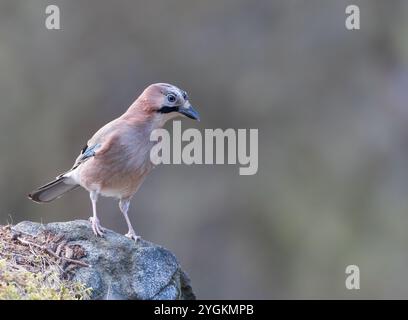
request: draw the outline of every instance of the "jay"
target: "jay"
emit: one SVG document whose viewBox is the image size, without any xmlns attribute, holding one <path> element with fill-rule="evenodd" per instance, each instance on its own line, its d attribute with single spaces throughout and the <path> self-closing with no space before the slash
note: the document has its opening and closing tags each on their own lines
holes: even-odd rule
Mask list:
<svg viewBox="0 0 408 320">
<path fill-rule="evenodd" d="M 168 120 L 181 115 L 192 119 L 199 120 L 199 114 L 190 104 L 187 93 L 173 85 L 162 83 L 149 85 L 123 115 L 108 123 L 97 131 L 82 150 L 71 169 L 60 175 L 53 181 L 37 189 L 29 194 L 29 198 L 38 203 L 49 202 L 60 197 L 67 192 L 81 186 L 89 192 L 92 205 L 93 214 L 90 220 L 94 234 L 98 236 L 103 236 L 105 230 L 101 225 L 97 215 L 96 203 L 99 195 L 116 198 L 119 200 L 119 207 L 126 221 L 129 230 L 126 236 L 136 241 L 139 239 L 133 228 L 128 215 L 130 201 L 141 185 L 147 175 L 154 167 L 150 159 L 150 151 L 155 142 L 150 139 L 152 131 L 163 126 Z"/>
</svg>

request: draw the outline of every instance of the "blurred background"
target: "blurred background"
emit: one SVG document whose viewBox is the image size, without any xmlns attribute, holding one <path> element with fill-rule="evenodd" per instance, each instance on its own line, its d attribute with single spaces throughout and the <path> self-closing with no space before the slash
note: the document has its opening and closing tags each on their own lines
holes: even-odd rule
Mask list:
<svg viewBox="0 0 408 320">
<path fill-rule="evenodd" d="M 238 165 L 162 165 L 152 172 L 133 200 L 130 216 L 138 233 L 148 240 L 162 245 L 173 251 L 189 275 L 198 298 L 206 299 L 341 298 L 408 298 L 408 1 L 379 1 L 295 0 L 143 1 L 0 0 L 0 224 L 29 220 L 47 222 L 89 218 L 91 210 L 88 194 L 79 189 L 48 205 L 39 205 L 27 200 L 26 194 L 70 167 L 82 147 L 98 128 L 125 111 L 147 85 L 154 82 L 170 82 L 188 91 L 202 118 L 201 123 L 184 120 L 181 128 L 259 128 L 259 170 L 255 176 L 239 176 Z M 114 199 L 104 199 L 99 202 L 99 213 L 103 226 L 125 233 L 126 225 Z M 348 31 L 345 27 L 345 6 L 358 4 L 361 11 L 361 31 Z M 348 291 L 345 287 L 345 267 L 350 264 L 359 265 L 361 274 L 361 290 Z M 44 23 L 48 4 L 57 4 L 61 11 L 61 30 L 46 30 Z"/>
</svg>

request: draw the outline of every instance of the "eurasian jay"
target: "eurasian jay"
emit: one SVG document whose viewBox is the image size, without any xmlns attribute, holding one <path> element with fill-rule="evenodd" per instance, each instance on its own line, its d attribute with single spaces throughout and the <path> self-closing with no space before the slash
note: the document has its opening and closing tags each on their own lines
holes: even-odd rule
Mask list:
<svg viewBox="0 0 408 320">
<path fill-rule="evenodd" d="M 139 237 L 135 233 L 128 215 L 130 201 L 141 185 L 147 175 L 154 167 L 150 159 L 150 151 L 156 142 L 150 140 L 150 136 L 153 130 L 162 127 L 167 121 L 180 115 L 199 120 L 199 114 L 191 105 L 186 92 L 172 85 L 163 83 L 149 85 L 123 115 L 110 122 L 97 131 L 82 150 L 71 169 L 60 175 L 53 181 L 30 193 L 29 198 L 38 203 L 49 202 L 60 197 L 65 193 L 80 186 L 84 188 L 89 192 L 92 205 L 93 214 L 90 219 L 95 236 L 103 236 L 105 231 L 98 219 L 96 207 L 98 196 L 113 197 L 119 199 L 119 207 L 125 218 L 129 230 L 126 236 L 137 241 Z"/>
</svg>

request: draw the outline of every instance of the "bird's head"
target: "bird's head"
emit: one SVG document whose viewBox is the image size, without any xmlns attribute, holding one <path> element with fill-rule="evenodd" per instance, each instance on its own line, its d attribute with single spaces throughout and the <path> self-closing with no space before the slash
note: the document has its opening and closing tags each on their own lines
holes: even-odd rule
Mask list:
<svg viewBox="0 0 408 320">
<path fill-rule="evenodd" d="M 189 100 L 188 94 L 183 90 L 173 85 L 164 83 L 157 83 L 148 86 L 136 101 L 133 107 L 144 112 L 159 122 L 163 124 L 167 121 L 178 116 L 184 116 L 199 121 L 199 113 L 194 109 Z"/>
</svg>

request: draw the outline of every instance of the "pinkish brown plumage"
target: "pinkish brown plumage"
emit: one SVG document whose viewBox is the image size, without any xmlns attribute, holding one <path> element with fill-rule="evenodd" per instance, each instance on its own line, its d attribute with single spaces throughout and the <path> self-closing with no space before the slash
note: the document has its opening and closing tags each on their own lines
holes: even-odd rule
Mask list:
<svg viewBox="0 0 408 320">
<path fill-rule="evenodd" d="M 89 191 L 94 215 L 90 218 L 94 233 L 99 236 L 103 235 L 104 230 L 101 226 L 97 217 L 96 204 L 99 195 L 118 198 L 120 208 L 128 225 L 129 231 L 125 236 L 138 240 L 128 216 L 130 200 L 136 192 L 153 166 L 150 160 L 150 151 L 154 144 L 150 139 L 151 132 L 155 129 L 160 128 L 169 120 L 179 115 L 183 115 L 193 119 L 198 119 L 198 114 L 191 105 L 185 92 L 170 84 L 160 83 L 148 86 L 124 114 L 99 129 L 89 141 L 76 160 L 71 170 L 59 176 L 53 181 L 28 194 L 32 200 L 38 202 L 49 202 L 61 196 L 65 193 L 79 186 Z"/>
</svg>

